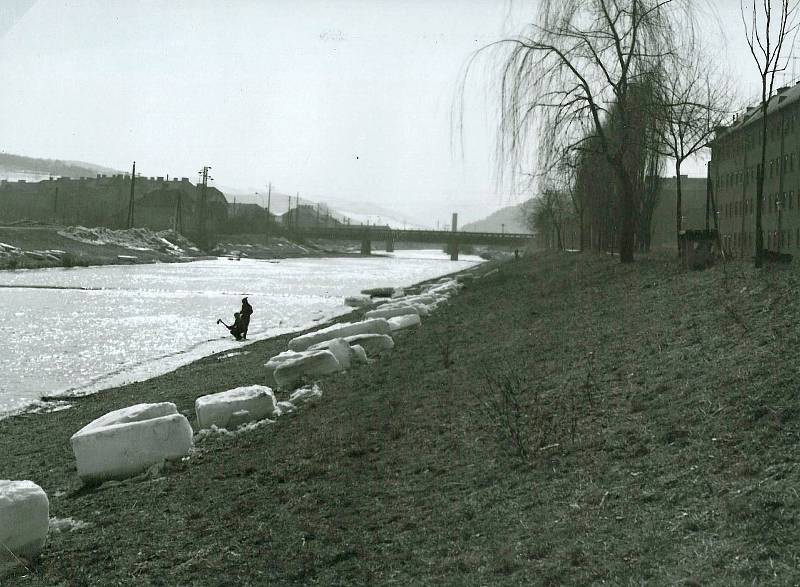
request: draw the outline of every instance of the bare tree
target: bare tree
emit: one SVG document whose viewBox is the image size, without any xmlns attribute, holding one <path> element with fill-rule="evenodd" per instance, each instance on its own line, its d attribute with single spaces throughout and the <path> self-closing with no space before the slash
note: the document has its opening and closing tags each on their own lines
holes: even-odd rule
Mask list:
<svg viewBox="0 0 800 587">
<path fill-rule="evenodd" d="M 600 151 L 612 170 L 618 196 L 618 233 L 620 261 L 633 262 L 636 224 L 635 211 L 635 182 L 626 163 L 627 152 L 636 139 L 631 130 L 631 122 L 636 116 L 636 103 L 631 98 L 631 88 L 658 69 L 660 61 L 673 53 L 675 41 L 692 32 L 690 11 L 686 0 L 540 0 L 537 21 L 531 24 L 524 35 L 499 41 L 488 47 L 510 47 L 502 70 L 500 88 L 501 115 L 498 131 L 498 160 L 514 174 L 524 172 L 532 140 L 539 137 L 540 144 L 557 135 L 562 145 L 578 146 L 589 137 L 595 137 Z M 608 106 L 613 103 L 618 113 L 611 129 L 604 123 L 608 116 Z"/>
<path fill-rule="evenodd" d="M 682 206 L 681 167 L 686 160 L 696 155 L 705 147 L 717 128 L 731 112 L 734 94 L 725 80 L 713 76 L 706 60 L 692 46 L 683 52 L 690 55 L 688 62 L 676 58 L 665 62 L 665 68 L 658 78 L 657 88 L 659 108 L 655 113 L 661 122 L 655 127 L 659 135 L 659 145 L 661 154 L 674 160 L 676 180 L 676 240 L 682 231 Z M 680 255 L 680 244 L 677 249 Z"/>
<path fill-rule="evenodd" d="M 554 248 L 562 251 L 566 245 L 566 227 L 571 219 L 569 195 L 553 186 L 547 188 L 539 195 L 531 199 L 523 209 L 524 223 L 537 235 L 537 239 L 544 248 Z"/>
<path fill-rule="evenodd" d="M 758 69 L 761 80 L 761 144 L 760 163 L 757 167 L 756 180 L 755 227 L 755 267 L 761 267 L 763 262 L 763 241 L 762 216 L 766 155 L 768 112 L 769 105 L 772 99 L 776 74 L 786 69 L 797 30 L 797 18 L 798 0 L 740 0 L 740 10 L 748 46 Z M 788 53 L 785 52 L 787 41 L 789 45 Z"/>
</svg>

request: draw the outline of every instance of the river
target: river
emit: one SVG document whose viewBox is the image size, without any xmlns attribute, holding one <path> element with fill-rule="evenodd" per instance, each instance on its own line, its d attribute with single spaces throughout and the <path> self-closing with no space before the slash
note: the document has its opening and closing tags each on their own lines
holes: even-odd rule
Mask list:
<svg viewBox="0 0 800 587">
<path fill-rule="evenodd" d="M 255 309 L 247 338 L 252 341 L 306 328 L 318 322 L 350 311 L 342 299 L 368 287 L 408 285 L 475 265 L 481 259 L 464 255 L 455 263 L 440 251 L 421 251 L 400 251 L 384 257 L 310 258 L 273 261 L 219 259 L 186 263 L 6 271 L 0 273 L 0 368 L 0 415 L 15 412 L 44 395 L 87 393 L 160 374 L 201 357 L 224 350 L 242 347 L 216 321 L 219 317 L 230 324 L 243 296 L 247 296 Z"/>
</svg>

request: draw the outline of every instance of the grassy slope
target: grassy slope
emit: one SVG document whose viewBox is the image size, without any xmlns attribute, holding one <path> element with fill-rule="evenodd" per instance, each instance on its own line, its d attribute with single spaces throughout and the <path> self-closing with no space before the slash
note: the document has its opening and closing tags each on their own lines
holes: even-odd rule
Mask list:
<svg viewBox="0 0 800 587">
<path fill-rule="evenodd" d="M 263 358 L 285 348 L 286 337 L 250 345 L 250 353 L 221 361 L 211 357 L 155 379 L 80 400 L 73 409 L 42 416 L 26 416 L 0 422 L 0 478 L 29 478 L 41 484 L 51 497 L 51 514 L 91 522 L 92 528 L 51 535 L 42 560 L 32 573 L 12 579 L 19 584 L 325 584 L 586 584 L 594 582 L 715 584 L 790 583 L 800 582 L 797 479 L 797 275 L 794 271 L 761 272 L 729 265 L 700 273 L 682 273 L 672 263 L 649 259 L 627 267 L 602 257 L 548 254 L 506 264 L 497 273 L 472 285 L 449 306 L 427 319 L 419 331 L 398 337 L 396 350 L 376 363 L 323 381 L 324 397 L 270 426 L 237 436 L 204 438 L 188 461 L 169 465 L 161 475 L 81 490 L 67 439 L 80 426 L 107 411 L 137 401 L 172 400 L 189 416 L 196 396 L 258 381 Z M 524 425 L 530 458 L 518 459 L 483 403 L 506 380 L 512 385 L 527 387 Z"/>
</svg>

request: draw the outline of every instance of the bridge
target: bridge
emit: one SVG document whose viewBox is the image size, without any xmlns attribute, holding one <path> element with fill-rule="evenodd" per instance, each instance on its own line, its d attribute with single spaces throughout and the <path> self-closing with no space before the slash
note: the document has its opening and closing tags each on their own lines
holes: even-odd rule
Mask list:
<svg viewBox="0 0 800 587">
<path fill-rule="evenodd" d="M 447 244 L 452 260 L 458 260 L 459 246 L 469 244 L 489 244 L 516 247 L 524 246 L 534 238 L 532 234 L 518 233 L 470 232 L 460 232 L 456 230 L 409 230 L 392 228 L 387 226 L 365 226 L 320 226 L 298 227 L 290 232 L 299 238 L 361 241 L 361 254 L 371 254 L 372 241 L 381 241 L 385 243 L 387 253 L 394 251 L 394 245 L 398 242 L 430 243 Z"/>
</svg>

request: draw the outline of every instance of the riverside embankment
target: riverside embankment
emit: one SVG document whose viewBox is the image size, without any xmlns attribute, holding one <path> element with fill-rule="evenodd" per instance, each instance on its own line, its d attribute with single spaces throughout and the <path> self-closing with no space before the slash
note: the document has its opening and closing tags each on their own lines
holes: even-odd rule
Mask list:
<svg viewBox="0 0 800 587">
<path fill-rule="evenodd" d="M 209 257 L 189 240 L 173 231 L 156 232 L 140 228 L 117 230 L 100 227 L 88 228 L 84 227 L 20 223 L 12 226 L 0 226 L 0 269 L 24 269 L 171 262 L 185 262 Z M 270 238 L 236 235 L 222 237 L 210 253 L 216 256 L 223 256 L 265 259 L 279 259 L 305 257 L 349 256 L 359 253 L 339 243 L 322 241 L 301 244 L 280 236 Z"/>
<path fill-rule="evenodd" d="M 0 420 L 0 478 L 33 479 L 51 496 L 51 515 L 89 524 L 70 532 L 52 532 L 39 565 L 0 582 L 20 585 L 197 584 L 388 584 L 517 585 L 540 584 L 791 584 L 799 582 L 798 465 L 797 353 L 800 279 L 796 270 L 759 271 L 733 264 L 699 273 L 681 271 L 673 260 L 645 259 L 629 266 L 592 255 L 545 254 L 526 257 L 476 281 L 425 320 L 418 331 L 398 334 L 395 349 L 373 364 L 322 380 L 323 397 L 271 425 L 233 436 L 203 436 L 190 458 L 151 475 L 90 489 L 80 488 L 69 443 L 69 436 L 96 416 L 137 401 L 173 401 L 191 417 L 196 396 L 260 382 L 265 359 L 285 349 L 289 335 L 251 344 L 244 355 L 208 357 L 160 377 L 83 398 L 69 410 Z"/>
</svg>

